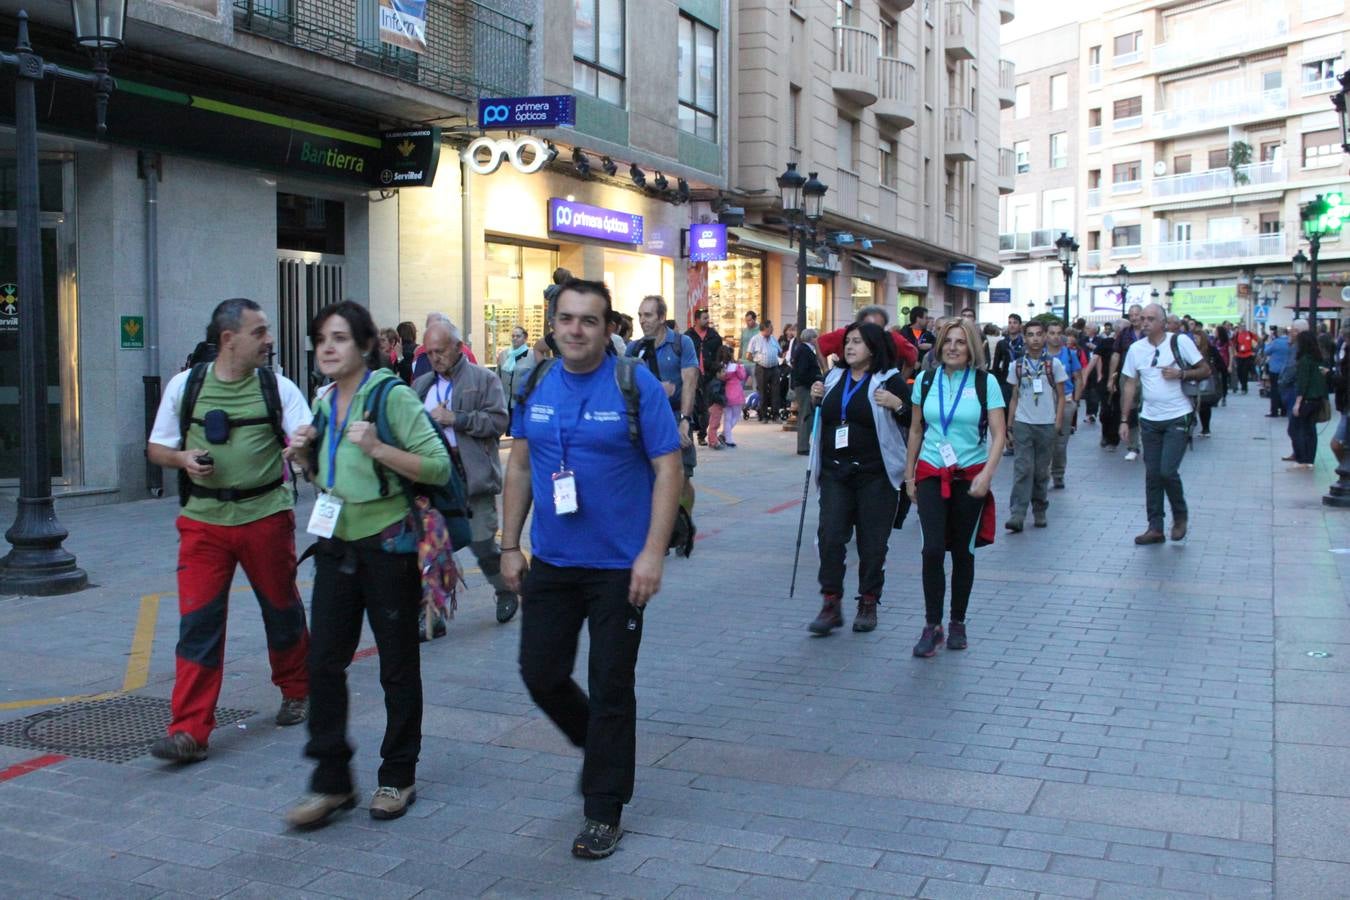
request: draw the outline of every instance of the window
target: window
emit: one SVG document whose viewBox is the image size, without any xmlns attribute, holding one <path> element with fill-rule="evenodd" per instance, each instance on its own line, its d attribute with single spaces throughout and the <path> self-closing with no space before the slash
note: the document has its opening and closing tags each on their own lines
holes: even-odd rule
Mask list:
<svg viewBox="0 0 1350 900">
<path fill-rule="evenodd" d="M 898 32 L 896 20 L 883 15 L 880 21 L 880 56 L 897 59 L 900 55 L 898 45 Z"/>
<path fill-rule="evenodd" d="M 1112 248 L 1136 248 L 1140 246 L 1141 225 L 1116 226 L 1112 231 Z"/>
<path fill-rule="evenodd" d="M 1102 109 L 1099 107 L 1088 110 L 1088 124 L 1090 128 L 1099 128 L 1102 124 Z"/>
<path fill-rule="evenodd" d="M 1050 135 L 1050 168 L 1064 168 L 1068 166 L 1067 153 L 1067 132 L 1058 132 Z"/>
<path fill-rule="evenodd" d="M 854 7 L 852 0 L 836 0 L 836 25 L 853 27 L 857 27 L 857 19 L 858 15 L 857 11 Z"/>
<path fill-rule="evenodd" d="M 838 168 L 851 172 L 855 172 L 855 153 L 858 123 L 854 120 L 840 116 L 837 121 L 836 136 L 836 160 Z"/>
<path fill-rule="evenodd" d="M 1207 168 L 1211 170 L 1226 168 L 1228 165 L 1228 152 L 1227 148 L 1209 150 L 1207 156 Z"/>
<path fill-rule="evenodd" d="M 573 38 L 573 88 L 617 105 L 622 105 L 624 101 L 625 59 L 625 0 L 573 0 L 575 14 Z"/>
<path fill-rule="evenodd" d="M 1088 170 L 1088 188 L 1091 190 L 1095 190 L 1101 188 L 1101 176 L 1102 174 L 1100 169 Z"/>
<path fill-rule="evenodd" d="M 1259 155 L 1259 162 L 1274 162 L 1282 145 L 1280 141 L 1267 141 L 1260 144 Z"/>
<path fill-rule="evenodd" d="M 924 86 L 924 100 L 927 106 L 931 108 L 935 105 L 936 99 L 937 81 L 936 70 L 933 64 L 933 55 L 931 47 L 926 47 L 924 53 L 924 70 L 923 74 Z M 930 30 L 930 41 L 931 39 L 931 28 Z"/>
<path fill-rule="evenodd" d="M 708 26 L 685 15 L 680 15 L 678 41 L 679 129 L 711 142 L 717 140 L 717 67 L 716 62 L 717 32 Z"/>
<path fill-rule="evenodd" d="M 1175 242 L 1180 243 L 1189 243 L 1192 238 L 1192 223 L 1175 223 L 1173 232 Z"/>
<path fill-rule="evenodd" d="M 1336 84 L 1336 67 L 1340 60 L 1338 56 L 1315 61 L 1303 62 L 1302 67 L 1302 78 L 1303 90 L 1304 94 L 1324 90 L 1333 90 Z"/>
<path fill-rule="evenodd" d="M 1207 223 L 1207 240 L 1214 241 L 1233 241 L 1241 238 L 1243 218 L 1239 215 L 1210 218 Z"/>
<path fill-rule="evenodd" d="M 1173 157 L 1173 174 L 1189 174 L 1192 170 L 1192 158 L 1190 154 L 1181 154 Z"/>
<path fill-rule="evenodd" d="M 1134 161 L 1130 162 L 1113 164 L 1113 184 L 1131 183 L 1140 182 L 1141 161 Z"/>
<path fill-rule="evenodd" d="M 1128 57 L 1133 54 L 1137 54 L 1140 48 L 1140 43 L 1142 35 L 1142 31 L 1135 31 L 1130 33 L 1116 36 L 1113 42 L 1113 55 L 1118 62 L 1121 57 Z"/>
<path fill-rule="evenodd" d="M 1057 74 L 1050 77 L 1050 109 L 1055 110 L 1068 108 L 1068 95 L 1067 74 Z"/>
<path fill-rule="evenodd" d="M 1099 67 L 1101 64 L 1101 51 L 1102 49 L 1100 45 L 1089 47 L 1088 56 L 1088 64 L 1092 67 Z"/>
<path fill-rule="evenodd" d="M 800 86 L 790 84 L 789 97 L 790 106 L 789 111 L 789 141 L 791 149 L 799 153 L 802 146 L 801 131 L 801 104 L 802 92 Z"/>
<path fill-rule="evenodd" d="M 1259 234 L 1278 234 L 1282 232 L 1282 225 L 1279 212 L 1267 212 L 1260 213 L 1259 222 Z"/>
<path fill-rule="evenodd" d="M 1024 174 L 1030 171 L 1030 141 L 1018 141 L 1014 143 L 1014 150 L 1016 170 L 1016 174 Z"/>
<path fill-rule="evenodd" d="M 1114 101 L 1113 108 L 1113 120 L 1118 121 L 1142 116 L 1142 96 L 1135 96 Z"/>
<path fill-rule="evenodd" d="M 342 202 L 314 197 L 278 192 L 276 196 L 277 222 L 277 249 L 341 255 L 345 255 L 345 207 Z"/>
<path fill-rule="evenodd" d="M 895 142 L 888 140 L 884 140 L 879 143 L 878 150 L 878 165 L 879 183 L 885 187 L 894 188 L 896 180 L 895 153 Z"/>
<path fill-rule="evenodd" d="M 1283 71 L 1277 70 L 1269 71 L 1262 73 L 1262 81 L 1263 91 L 1272 91 L 1281 89 L 1283 86 Z"/>
<path fill-rule="evenodd" d="M 1305 168 L 1316 168 L 1336 166 L 1340 161 L 1342 154 L 1339 128 L 1304 133 L 1302 137 L 1303 145 L 1303 164 Z"/>
<path fill-rule="evenodd" d="M 1025 83 L 1016 85 L 1015 90 L 1015 101 L 1014 110 L 1015 118 L 1021 119 L 1029 117 L 1031 113 L 1031 93 L 1029 84 Z"/>
<path fill-rule="evenodd" d="M 1087 237 L 1087 249 L 1090 251 L 1099 251 L 1101 248 L 1101 231 L 1089 231 Z"/>
</svg>

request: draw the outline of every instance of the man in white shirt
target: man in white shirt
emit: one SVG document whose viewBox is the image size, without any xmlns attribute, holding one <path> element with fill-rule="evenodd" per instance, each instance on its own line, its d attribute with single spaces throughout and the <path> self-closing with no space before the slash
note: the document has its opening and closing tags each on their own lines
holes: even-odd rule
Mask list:
<svg viewBox="0 0 1350 900">
<path fill-rule="evenodd" d="M 1210 375 L 1210 368 L 1188 335 L 1167 333 L 1167 315 L 1159 304 L 1149 304 L 1142 312 L 1140 321 L 1144 338 L 1131 344 L 1125 356 L 1123 366 L 1123 409 L 1130 409 L 1142 385 L 1142 406 L 1139 425 L 1146 473 L 1147 530 L 1134 539 L 1138 545 L 1164 543 L 1164 492 L 1171 505 L 1173 518 L 1171 539 L 1178 542 L 1186 536 L 1188 515 L 1179 468 L 1187 446 L 1193 405 L 1182 389 L 1182 381 L 1202 380 Z M 1121 440 L 1128 441 L 1129 425 L 1124 423 L 1120 426 Z"/>
<path fill-rule="evenodd" d="M 779 367 L 781 360 L 781 347 L 773 334 L 772 323 L 767 320 L 760 327 L 759 333 L 749 343 L 749 353 L 756 366 L 755 373 L 755 380 L 759 393 L 759 422 L 773 421 L 783 404 L 779 395 Z"/>
</svg>

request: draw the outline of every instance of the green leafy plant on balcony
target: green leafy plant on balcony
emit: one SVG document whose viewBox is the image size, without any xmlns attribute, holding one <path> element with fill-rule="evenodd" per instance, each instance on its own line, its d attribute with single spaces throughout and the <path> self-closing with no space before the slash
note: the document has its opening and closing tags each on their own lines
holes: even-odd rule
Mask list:
<svg viewBox="0 0 1350 900">
<path fill-rule="evenodd" d="M 1232 173 L 1234 186 L 1246 185 L 1250 183 L 1250 178 L 1244 169 L 1252 160 L 1252 147 L 1249 143 L 1240 140 L 1235 142 L 1230 146 L 1227 164 Z"/>
</svg>

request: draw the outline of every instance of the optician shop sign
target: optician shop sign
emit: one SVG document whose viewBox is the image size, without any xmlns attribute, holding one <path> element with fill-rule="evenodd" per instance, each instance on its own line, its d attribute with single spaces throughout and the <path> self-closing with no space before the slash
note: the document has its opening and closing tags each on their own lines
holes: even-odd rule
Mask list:
<svg viewBox="0 0 1350 900">
<path fill-rule="evenodd" d="M 727 231 L 725 225 L 714 223 L 710 224 L 694 224 L 690 226 L 688 234 L 688 259 L 692 262 L 720 261 L 727 259 Z"/>
<path fill-rule="evenodd" d="M 486 98 L 478 100 L 478 117 L 480 129 L 513 129 L 555 127 L 565 125 L 575 125 L 575 97 L 568 95 L 503 98 Z"/>
<path fill-rule="evenodd" d="M 550 198 L 548 210 L 548 227 L 551 232 L 574 235 L 625 244 L 635 245 L 643 243 L 643 216 L 584 204 L 560 198 Z"/>
</svg>

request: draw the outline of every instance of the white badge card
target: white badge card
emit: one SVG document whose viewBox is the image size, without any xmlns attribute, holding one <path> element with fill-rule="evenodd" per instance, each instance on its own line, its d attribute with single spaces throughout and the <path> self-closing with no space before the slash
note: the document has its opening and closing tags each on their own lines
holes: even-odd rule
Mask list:
<svg viewBox="0 0 1350 900">
<path fill-rule="evenodd" d="M 328 539 L 332 538 L 343 504 L 342 499 L 330 493 L 320 493 L 313 508 L 307 527 L 307 532 L 318 537 Z"/>
<path fill-rule="evenodd" d="M 940 444 L 938 448 L 944 467 L 949 467 L 956 466 L 958 462 L 958 458 L 954 449 L 950 443 L 945 441 Z"/>
<path fill-rule="evenodd" d="M 1033 379 L 1032 385 L 1033 393 L 1035 394 L 1039 394 L 1043 392 L 1043 381 L 1042 377 L 1038 376 Z"/>
<path fill-rule="evenodd" d="M 552 476 L 555 513 L 559 515 L 568 515 L 576 513 L 579 507 L 574 472 L 564 470 L 556 473 Z"/>
<path fill-rule="evenodd" d="M 842 425 L 835 428 L 834 445 L 836 450 L 840 449 L 844 449 L 848 447 L 849 437 L 849 427 L 846 425 Z"/>
</svg>

